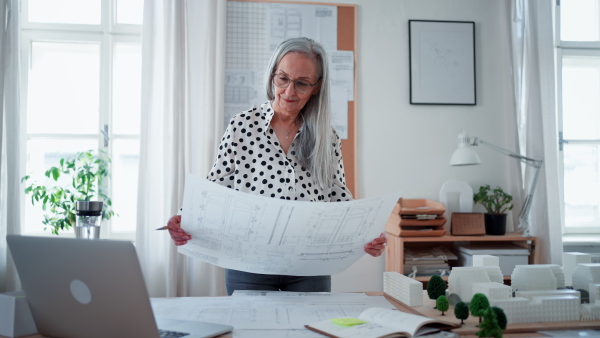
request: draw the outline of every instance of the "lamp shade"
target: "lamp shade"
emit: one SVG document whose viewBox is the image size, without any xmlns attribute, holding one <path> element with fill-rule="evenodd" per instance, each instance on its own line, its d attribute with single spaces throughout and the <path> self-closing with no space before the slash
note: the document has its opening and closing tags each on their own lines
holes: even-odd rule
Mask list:
<svg viewBox="0 0 600 338">
<path fill-rule="evenodd" d="M 453 154 L 450 161 L 450 165 L 454 166 L 471 165 L 476 165 L 482 163 L 478 155 L 474 150 L 469 147 L 459 147 Z"/>
<path fill-rule="evenodd" d="M 458 135 L 459 142 L 457 150 L 453 154 L 450 161 L 450 165 L 454 166 L 471 165 L 476 165 L 482 163 L 477 153 L 471 148 L 469 136 L 463 131 Z"/>
</svg>

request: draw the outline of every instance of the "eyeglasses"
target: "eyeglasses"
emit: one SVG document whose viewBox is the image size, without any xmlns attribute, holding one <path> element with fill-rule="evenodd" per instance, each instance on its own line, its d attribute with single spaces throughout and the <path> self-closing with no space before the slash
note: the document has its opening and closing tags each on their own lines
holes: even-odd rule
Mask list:
<svg viewBox="0 0 600 338">
<path fill-rule="evenodd" d="M 294 90 L 299 93 L 304 94 L 309 92 L 312 88 L 314 86 L 321 80 L 319 79 L 314 85 L 304 80 L 291 80 L 288 76 L 281 74 L 273 74 L 273 81 L 276 86 L 280 88 L 287 88 L 293 81 L 294 85 Z"/>
</svg>

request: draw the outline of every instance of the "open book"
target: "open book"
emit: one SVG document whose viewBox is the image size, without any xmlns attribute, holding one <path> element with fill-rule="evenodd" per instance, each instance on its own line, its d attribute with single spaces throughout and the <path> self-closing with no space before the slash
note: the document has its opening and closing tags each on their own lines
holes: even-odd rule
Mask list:
<svg viewBox="0 0 600 338">
<path fill-rule="evenodd" d="M 460 326 L 457 324 L 443 322 L 426 317 L 407 313 L 395 310 L 380 308 L 371 308 L 362 312 L 358 318 L 339 318 L 326 320 L 305 326 L 310 329 L 330 337 L 339 338 L 378 338 L 409 337 L 422 335 L 442 330 L 455 328 Z"/>
</svg>

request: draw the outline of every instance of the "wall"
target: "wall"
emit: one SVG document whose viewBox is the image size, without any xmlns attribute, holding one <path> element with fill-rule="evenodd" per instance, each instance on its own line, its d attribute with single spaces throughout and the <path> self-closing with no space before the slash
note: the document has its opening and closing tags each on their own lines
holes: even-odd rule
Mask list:
<svg viewBox="0 0 600 338">
<path fill-rule="evenodd" d="M 449 167 L 449 160 L 457 145 L 458 135 L 463 127 L 469 134 L 479 136 L 491 143 L 514 149 L 514 144 L 506 135 L 513 135 L 512 108 L 512 89 L 510 73 L 509 18 L 506 1 L 484 0 L 380 0 L 315 1 L 315 2 L 358 4 L 358 51 L 356 56 L 358 88 L 358 158 L 359 198 L 365 198 L 400 190 L 404 198 L 424 198 L 439 200 L 439 191 L 445 180 L 456 179 L 466 181 L 475 189 L 484 184 L 509 186 L 509 158 L 484 147 L 477 150 L 483 165 L 466 167 Z M 449 106 L 409 105 L 409 91 L 408 19 L 474 21 L 476 32 L 476 76 L 477 106 Z M 343 273 L 333 276 L 333 292 L 382 290 L 382 276 L 385 261 L 383 257 L 377 258 L 366 256 Z"/>
</svg>

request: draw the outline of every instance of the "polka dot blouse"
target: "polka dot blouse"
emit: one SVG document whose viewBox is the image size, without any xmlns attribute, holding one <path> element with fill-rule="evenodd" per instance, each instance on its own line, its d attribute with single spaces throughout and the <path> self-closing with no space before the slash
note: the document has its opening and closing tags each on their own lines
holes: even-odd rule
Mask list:
<svg viewBox="0 0 600 338">
<path fill-rule="evenodd" d="M 277 137 L 270 123 L 274 115 L 270 102 L 261 105 L 235 115 L 231 120 L 221 140 L 218 150 L 218 156 L 209 174 L 208 179 L 222 185 L 236 190 L 270 197 L 290 200 L 313 201 L 348 201 L 353 199 L 350 191 L 346 188 L 341 149 L 341 141 L 337 133 L 334 148 L 335 159 L 333 164 L 336 168 L 332 186 L 325 189 L 316 184 L 312 174 L 305 168 L 300 165 L 296 156 L 297 137 L 302 131 L 302 126 L 294 139 L 286 155 L 280 145 Z"/>
</svg>

